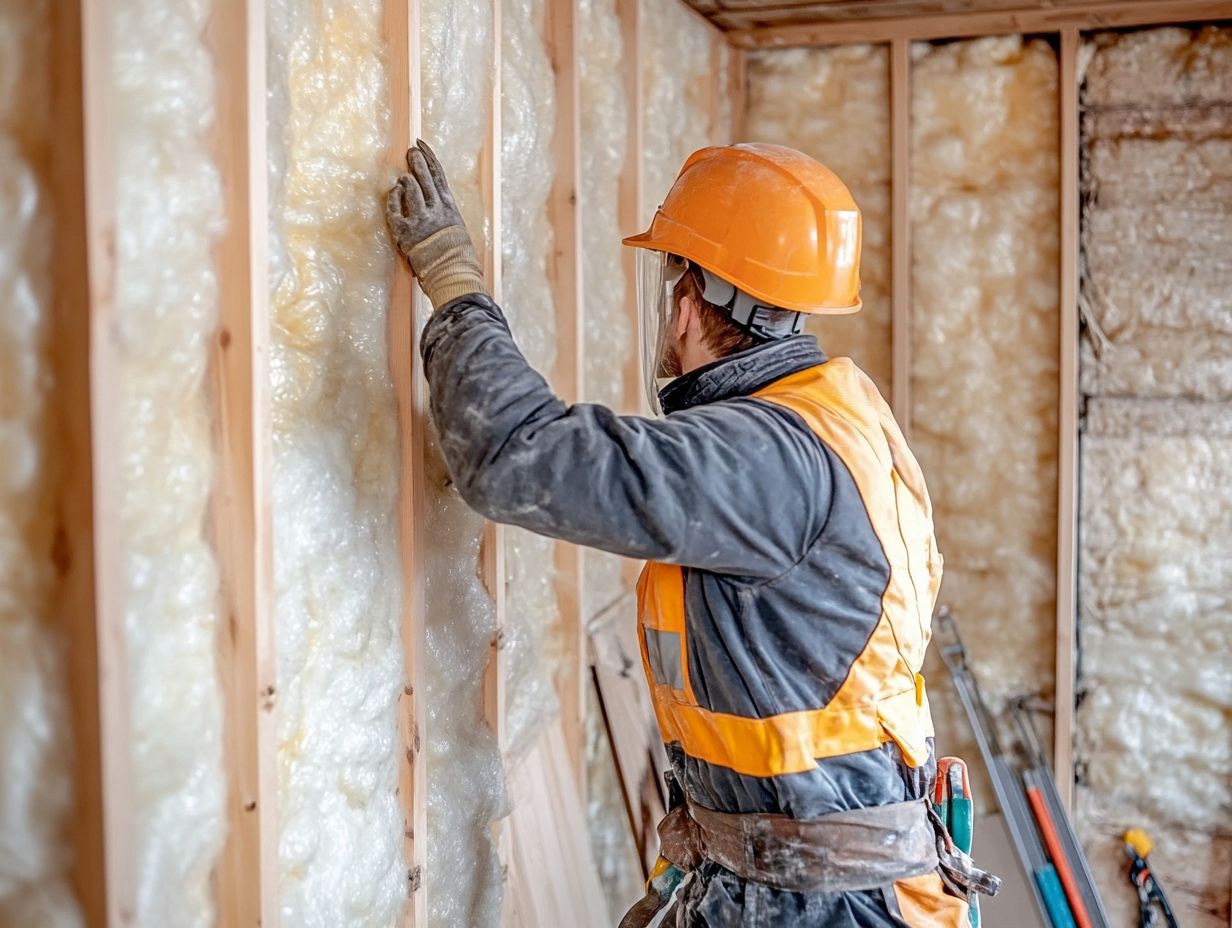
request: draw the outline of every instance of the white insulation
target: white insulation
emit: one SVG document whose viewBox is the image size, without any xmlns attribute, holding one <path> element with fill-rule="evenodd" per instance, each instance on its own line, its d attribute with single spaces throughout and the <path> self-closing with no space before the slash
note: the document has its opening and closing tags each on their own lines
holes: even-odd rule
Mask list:
<svg viewBox="0 0 1232 928">
<path fill-rule="evenodd" d="M 211 398 L 207 382 L 208 348 L 217 320 L 217 276 L 211 252 L 223 228 L 220 176 L 208 153 L 214 113 L 214 66 L 201 38 L 211 5 L 200 0 L 119 0 L 113 5 L 113 117 L 115 121 L 116 217 L 115 365 L 119 454 L 122 460 L 122 485 L 118 489 L 133 747 L 137 887 L 136 924 L 204 927 L 214 920 L 211 870 L 224 838 L 225 782 L 222 765 L 222 707 L 215 659 L 219 602 L 219 573 L 207 536 L 209 496 L 214 474 Z"/>
<path fill-rule="evenodd" d="M 1125 889 L 1119 835 L 1128 826 L 1144 826 L 1156 841 L 1151 866 L 1165 886 L 1181 924 L 1210 928 L 1227 924 L 1232 863 L 1232 745 L 1226 735 L 1232 726 L 1232 559 L 1227 541 L 1232 533 L 1232 431 L 1227 406 L 1232 397 L 1232 267 L 1227 260 L 1232 237 L 1232 29 L 1166 29 L 1096 36 L 1084 49 L 1090 57 L 1083 97 L 1084 200 L 1082 297 L 1089 325 L 1083 343 L 1081 383 L 1088 398 L 1082 442 L 1079 615 L 1081 701 L 1077 718 L 1078 820 L 1085 846 L 1115 921 L 1132 920 L 1135 900 Z"/>
<path fill-rule="evenodd" d="M 428 658 L 424 665 L 426 694 L 426 762 L 428 782 L 426 891 L 429 924 L 435 928 L 463 925 L 491 928 L 499 924 L 502 894 L 501 870 L 489 825 L 506 811 L 505 783 L 499 748 L 484 719 L 484 677 L 497 624 L 492 600 L 480 580 L 479 550 L 484 523 L 454 491 L 433 440 L 429 440 L 425 478 L 426 608 Z M 479 161 L 490 114 L 493 37 L 491 0 L 425 0 L 421 5 L 423 133 L 449 171 L 450 183 L 477 248 L 483 249 L 492 229 L 485 224 Z"/>
<path fill-rule="evenodd" d="M 916 48 L 913 65 L 911 222 L 913 243 L 912 446 L 927 477 L 946 571 L 939 599 L 954 608 L 986 696 L 997 707 L 1008 696 L 1052 690 L 1054 668 L 1058 314 L 1058 184 L 1056 55 L 1046 42 L 1003 37 Z M 950 684 L 935 652 L 928 673 L 940 752 L 977 756 Z"/>
<path fill-rule="evenodd" d="M 502 162 L 502 304 L 514 336 L 532 366 L 551 380 L 556 359 L 556 310 L 546 268 L 554 235 L 546 211 L 555 173 L 551 147 L 556 114 L 553 71 L 543 41 L 545 0 L 507 0 L 503 7 L 501 96 Z M 506 530 L 507 613 L 503 636 L 507 655 L 507 748 L 514 763 L 532 746 L 537 735 L 558 710 L 554 678 L 560 661 L 559 616 L 556 594 L 555 546 L 552 540 L 512 526 Z"/>
<path fill-rule="evenodd" d="M 399 457 L 396 411 L 388 372 L 386 310 L 393 257 L 385 228 L 383 202 L 394 173 L 382 166 L 390 120 L 380 0 L 275 0 L 270 9 L 271 146 L 274 165 L 286 164 L 271 191 L 273 254 L 271 354 L 274 434 L 273 495 L 278 678 L 277 720 L 282 917 L 285 923 L 303 926 L 387 926 L 393 924 L 408 889 L 401 856 L 402 816 L 396 793 L 399 746 L 395 710 L 402 679 L 400 632 L 401 589 L 396 514 Z"/>
<path fill-rule="evenodd" d="M 810 317 L 808 330 L 817 336 L 826 355 L 851 357 L 871 377 L 887 398 L 891 387 L 890 294 L 890 213 L 889 63 L 887 46 L 854 45 L 824 48 L 758 52 L 749 55 L 745 140 L 789 145 L 822 162 L 846 182 L 862 213 L 863 237 L 860 274 L 863 309 L 856 315 Z"/>
<path fill-rule="evenodd" d="M 0 213 L 7 218 L 0 230 L 0 708 L 0 755 L 5 773 L 0 781 L 0 925 L 35 925 L 64 928 L 81 924 L 67 881 L 66 817 L 72 800 L 71 745 L 64 686 L 66 660 L 55 626 L 56 571 L 51 557 L 57 523 L 53 493 L 58 455 L 50 349 L 52 302 L 52 228 L 48 168 L 50 133 L 45 102 L 51 77 L 48 21 L 50 2 L 0 4 Z"/>
</svg>

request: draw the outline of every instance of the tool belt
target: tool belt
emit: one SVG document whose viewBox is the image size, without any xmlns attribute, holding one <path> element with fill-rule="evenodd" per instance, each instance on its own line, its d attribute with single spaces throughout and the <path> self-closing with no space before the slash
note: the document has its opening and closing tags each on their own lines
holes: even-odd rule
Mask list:
<svg viewBox="0 0 1232 928">
<path fill-rule="evenodd" d="M 965 899 L 975 892 L 995 895 L 1001 880 L 976 868 L 970 857 L 953 845 L 927 800 L 914 800 L 800 820 L 777 814 L 732 814 L 708 809 L 690 801 L 670 811 L 658 827 L 662 856 L 683 871 L 694 869 L 707 858 L 740 877 L 786 891 L 810 893 L 869 890 L 936 870 L 954 893 Z"/>
</svg>

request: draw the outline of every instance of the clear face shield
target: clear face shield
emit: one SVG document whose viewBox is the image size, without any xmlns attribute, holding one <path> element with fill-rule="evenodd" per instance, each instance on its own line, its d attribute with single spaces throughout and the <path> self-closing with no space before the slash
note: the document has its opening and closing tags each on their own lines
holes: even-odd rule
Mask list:
<svg viewBox="0 0 1232 928">
<path fill-rule="evenodd" d="M 671 370 L 668 340 L 669 327 L 675 310 L 674 290 L 689 265 L 684 259 L 664 252 L 639 249 L 636 251 L 639 311 L 642 352 L 642 367 L 645 391 L 650 407 L 656 415 L 662 415 L 658 392 L 680 372 Z"/>
</svg>

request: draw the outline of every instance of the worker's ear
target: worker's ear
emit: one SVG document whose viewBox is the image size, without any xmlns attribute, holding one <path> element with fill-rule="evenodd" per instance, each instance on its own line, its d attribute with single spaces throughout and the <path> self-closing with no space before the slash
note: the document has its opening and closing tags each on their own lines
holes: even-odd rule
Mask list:
<svg viewBox="0 0 1232 928">
<path fill-rule="evenodd" d="M 696 328 L 699 320 L 697 303 L 691 295 L 685 294 L 679 300 L 672 321 L 672 328 L 674 337 L 678 341 L 682 340 L 687 332 L 692 328 Z"/>
</svg>

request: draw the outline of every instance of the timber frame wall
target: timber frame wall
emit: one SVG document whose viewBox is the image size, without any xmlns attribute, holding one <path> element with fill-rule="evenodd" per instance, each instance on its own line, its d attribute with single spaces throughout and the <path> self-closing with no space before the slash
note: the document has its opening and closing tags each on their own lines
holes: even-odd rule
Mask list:
<svg viewBox="0 0 1232 928">
<path fill-rule="evenodd" d="M 51 5 L 57 60 L 52 106 L 58 135 L 52 168 L 59 215 L 82 215 L 82 222 L 57 224 L 56 254 L 85 273 L 58 279 L 54 322 L 67 468 L 60 502 L 64 527 L 62 608 L 68 619 L 77 791 L 73 822 L 73 884 L 89 926 L 130 926 L 134 922 L 136 878 L 124 622 L 113 437 L 114 206 L 110 103 L 110 0 L 68 0 Z M 264 0 L 217 0 L 207 38 L 219 64 L 215 153 L 223 178 L 228 230 L 218 249 L 221 312 L 212 363 L 218 413 L 218 470 L 213 513 L 225 608 L 218 644 L 226 714 L 229 835 L 217 871 L 219 924 L 249 928 L 278 926 L 274 648 L 271 512 L 269 494 L 267 235 Z M 726 95 L 731 105 L 734 140 L 741 139 L 745 94 L 744 49 L 871 42 L 889 43 L 891 72 L 893 407 L 907 429 L 910 400 L 909 112 L 912 41 L 1013 33 L 1056 34 L 1060 58 L 1060 417 L 1055 766 L 1065 796 L 1071 787 L 1075 664 L 1078 299 L 1078 43 L 1081 30 L 1232 19 L 1232 0 L 1160 0 L 908 16 L 712 32 L 716 66 L 724 41 L 731 45 L 728 73 L 712 75 L 712 126 Z M 399 715 L 404 758 L 400 775 L 409 897 L 401 924 L 424 926 L 432 877 L 423 873 L 427 775 L 423 765 L 424 574 L 422 561 L 423 439 L 427 393 L 413 336 L 424 298 L 399 260 L 391 293 L 388 342 L 401 431 L 402 479 L 398 512 L 404 578 L 403 639 L 406 678 Z M 581 199 L 577 46 L 578 0 L 549 0 L 544 33 L 557 81 L 556 180 L 548 205 L 557 243 L 548 263 L 563 347 L 551 381 L 567 402 L 582 398 L 585 289 L 580 259 Z M 557 547 L 558 596 L 570 654 L 558 688 L 571 768 L 584 797 L 584 696 L 588 675 L 579 551 L 563 543 Z M 419 0 L 386 0 L 385 21 L 393 117 L 388 158 L 397 168 L 420 127 Z M 624 39 L 623 78 L 628 100 L 628 152 L 620 182 L 620 235 L 643 225 L 642 15 L 639 0 L 616 0 Z M 484 258 L 489 286 L 501 299 L 500 0 L 495 0 L 490 119 L 482 159 L 484 207 L 492 230 Z M 498 612 L 486 687 L 486 715 L 503 749 L 505 692 L 503 529 L 490 524 L 483 539 L 482 572 Z M 626 373 L 626 412 L 643 409 L 636 349 Z M 629 301 L 636 294 L 632 255 L 625 254 Z M 511 844 L 498 826 L 497 845 L 506 865 Z"/>
</svg>

